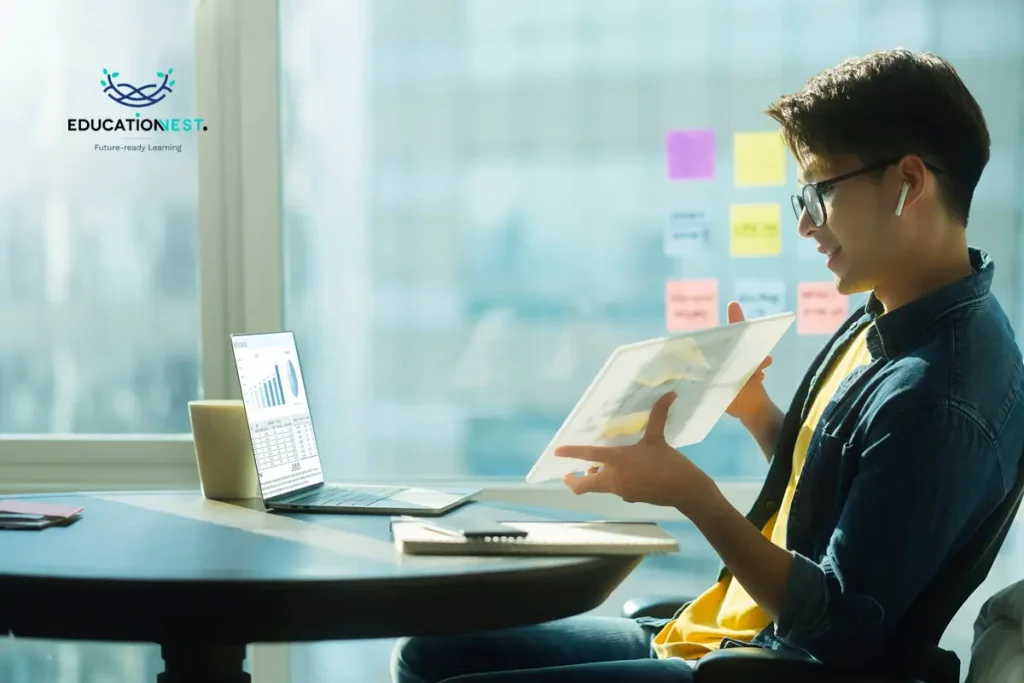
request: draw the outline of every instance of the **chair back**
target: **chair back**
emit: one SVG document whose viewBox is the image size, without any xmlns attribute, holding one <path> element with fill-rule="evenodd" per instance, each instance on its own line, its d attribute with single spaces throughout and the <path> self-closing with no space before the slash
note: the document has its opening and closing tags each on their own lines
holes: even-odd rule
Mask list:
<svg viewBox="0 0 1024 683">
<path fill-rule="evenodd" d="M 955 653 L 940 648 L 938 644 L 949 623 L 967 600 L 985 580 L 999 552 L 1024 496 L 1024 456 L 1022 456 L 1013 488 L 1006 497 L 959 550 L 955 552 L 915 600 L 898 627 L 891 652 L 900 654 L 900 662 L 897 666 L 901 673 L 931 683 L 959 682 L 959 660 Z"/>
</svg>

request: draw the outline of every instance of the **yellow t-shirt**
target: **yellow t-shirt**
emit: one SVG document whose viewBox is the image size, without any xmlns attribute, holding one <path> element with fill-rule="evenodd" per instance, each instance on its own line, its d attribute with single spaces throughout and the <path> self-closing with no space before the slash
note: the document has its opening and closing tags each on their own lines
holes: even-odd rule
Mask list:
<svg viewBox="0 0 1024 683">
<path fill-rule="evenodd" d="M 654 648 L 659 658 L 680 657 L 686 659 L 696 659 L 718 648 L 723 638 L 727 637 L 743 641 L 750 641 L 771 622 L 769 618 L 739 583 L 727 575 L 698 597 L 658 633 L 654 641 Z M 810 406 L 795 443 L 791 475 L 778 510 L 763 527 L 762 534 L 780 547 L 785 547 L 788 516 L 811 437 L 824 410 L 831 400 L 840 383 L 856 368 L 871 362 L 866 343 L 867 327 L 859 333 L 833 365 Z"/>
</svg>

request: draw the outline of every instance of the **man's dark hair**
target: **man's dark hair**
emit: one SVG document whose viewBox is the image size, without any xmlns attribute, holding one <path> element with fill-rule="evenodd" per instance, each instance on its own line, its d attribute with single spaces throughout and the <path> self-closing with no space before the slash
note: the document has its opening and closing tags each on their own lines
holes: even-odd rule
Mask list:
<svg viewBox="0 0 1024 683">
<path fill-rule="evenodd" d="M 822 156 L 851 153 L 867 164 L 881 163 L 914 153 L 942 171 L 936 174 L 943 204 L 951 215 L 966 225 L 973 193 L 990 156 L 990 136 L 980 107 L 949 61 L 931 54 L 899 49 L 849 59 L 813 77 L 800 91 L 783 96 L 769 107 L 766 113 L 781 125 L 785 141 L 799 160 L 807 153 Z"/>
</svg>

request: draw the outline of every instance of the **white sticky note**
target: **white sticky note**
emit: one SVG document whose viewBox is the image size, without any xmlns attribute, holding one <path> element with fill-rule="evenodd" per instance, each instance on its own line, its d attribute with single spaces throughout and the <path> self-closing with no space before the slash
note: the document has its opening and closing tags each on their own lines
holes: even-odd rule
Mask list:
<svg viewBox="0 0 1024 683">
<path fill-rule="evenodd" d="M 709 253 L 710 244 L 711 224 L 707 212 L 702 209 L 677 210 L 670 214 L 666 227 L 664 239 L 664 250 L 666 255 L 681 257 L 692 257 L 705 256 Z"/>
<path fill-rule="evenodd" d="M 744 316 L 747 320 L 782 313 L 785 309 L 785 282 L 780 279 L 748 279 L 738 279 L 735 283 L 735 300 L 739 302 L 743 310 Z"/>
</svg>

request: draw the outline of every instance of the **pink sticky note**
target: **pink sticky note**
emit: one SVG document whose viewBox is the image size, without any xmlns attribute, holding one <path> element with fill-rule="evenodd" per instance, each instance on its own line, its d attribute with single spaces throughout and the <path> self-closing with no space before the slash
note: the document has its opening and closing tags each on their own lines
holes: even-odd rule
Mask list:
<svg viewBox="0 0 1024 683">
<path fill-rule="evenodd" d="M 700 279 L 698 280 L 680 280 L 668 281 L 666 285 L 666 329 L 671 332 L 680 332 L 718 326 L 718 296 L 717 279 Z"/>
<path fill-rule="evenodd" d="M 848 297 L 838 292 L 833 282 L 804 282 L 798 284 L 797 299 L 797 334 L 802 335 L 831 335 L 849 317 L 849 302 Z"/>
<path fill-rule="evenodd" d="M 669 179 L 711 179 L 714 175 L 714 131 L 710 129 L 684 130 L 670 131 L 667 135 L 666 143 L 667 153 L 667 170 Z"/>
</svg>

